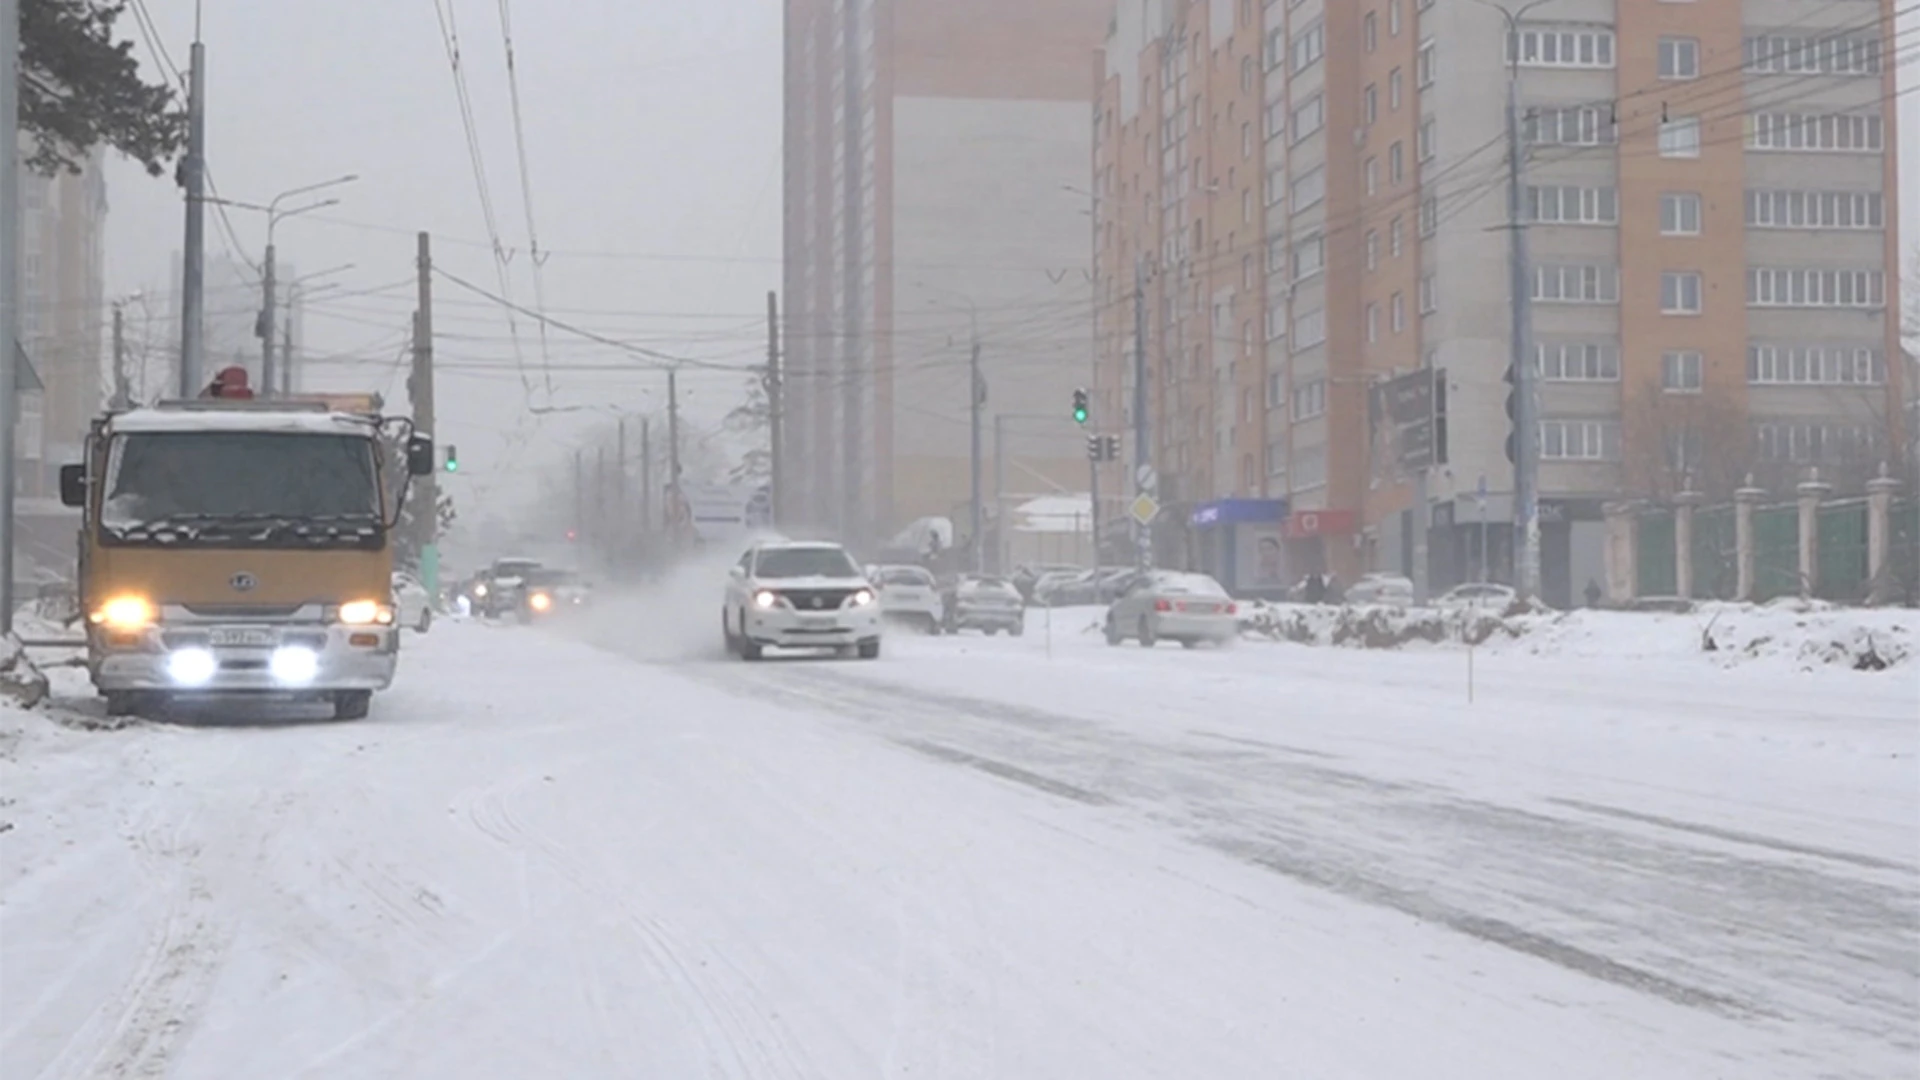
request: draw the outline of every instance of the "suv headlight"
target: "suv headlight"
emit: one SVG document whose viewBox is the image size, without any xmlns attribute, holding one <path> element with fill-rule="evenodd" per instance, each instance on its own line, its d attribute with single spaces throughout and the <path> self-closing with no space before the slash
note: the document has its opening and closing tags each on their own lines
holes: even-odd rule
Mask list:
<svg viewBox="0 0 1920 1080">
<path fill-rule="evenodd" d="M 850 599 L 851 606 L 857 607 L 864 606 L 873 602 L 875 595 L 872 590 L 863 588 L 855 592 Z"/>
<path fill-rule="evenodd" d="M 754 595 L 753 599 L 756 606 L 762 609 L 770 609 L 776 606 L 779 600 L 779 595 L 769 590 L 759 590 Z"/>
</svg>

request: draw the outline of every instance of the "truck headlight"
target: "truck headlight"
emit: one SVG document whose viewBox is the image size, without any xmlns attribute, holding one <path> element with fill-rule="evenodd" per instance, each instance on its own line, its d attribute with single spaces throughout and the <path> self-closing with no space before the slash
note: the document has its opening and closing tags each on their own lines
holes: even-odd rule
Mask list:
<svg viewBox="0 0 1920 1080">
<path fill-rule="evenodd" d="M 374 600 L 357 600 L 340 605 L 338 612 L 338 620 L 345 624 L 358 626 L 391 624 L 394 618 L 393 611 L 390 606 Z"/>
<path fill-rule="evenodd" d="M 276 649 L 270 657 L 269 669 L 276 682 L 285 685 L 307 685 L 315 680 L 319 667 L 319 657 L 315 651 L 306 647 L 290 646 Z"/>
<path fill-rule="evenodd" d="M 144 597 L 132 595 L 112 597 L 90 616 L 95 625 L 105 625 L 109 630 L 128 631 L 142 629 L 152 624 L 157 619 L 157 612 L 153 604 Z"/>
<path fill-rule="evenodd" d="M 218 662 L 211 651 L 203 648 L 187 648 L 172 652 L 167 658 L 167 673 L 171 681 L 180 686 L 190 688 L 202 687 L 211 682 L 218 668 Z"/>
</svg>

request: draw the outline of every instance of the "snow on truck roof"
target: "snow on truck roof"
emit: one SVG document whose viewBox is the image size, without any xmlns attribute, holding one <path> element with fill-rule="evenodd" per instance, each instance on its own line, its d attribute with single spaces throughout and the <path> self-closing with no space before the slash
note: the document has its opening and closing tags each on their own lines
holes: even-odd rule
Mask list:
<svg viewBox="0 0 1920 1080">
<path fill-rule="evenodd" d="M 289 434 L 327 434 L 367 436 L 377 429 L 374 418 L 351 414 L 313 410 L 240 409 L 236 410 L 141 408 L 111 417 L 107 428 L 114 433 L 202 432 L 207 431 Z"/>
</svg>

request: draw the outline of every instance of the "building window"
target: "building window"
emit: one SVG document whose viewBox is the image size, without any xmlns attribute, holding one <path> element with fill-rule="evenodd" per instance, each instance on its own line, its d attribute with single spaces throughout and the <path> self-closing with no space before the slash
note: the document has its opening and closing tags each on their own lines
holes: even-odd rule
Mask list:
<svg viewBox="0 0 1920 1080">
<path fill-rule="evenodd" d="M 1388 10 L 1389 35 L 1396 37 L 1401 33 L 1402 23 L 1402 0 L 1389 0 Z"/>
<path fill-rule="evenodd" d="M 1379 334 L 1379 308 L 1377 303 L 1370 302 L 1365 307 L 1365 330 L 1367 343 L 1377 342 Z"/>
<path fill-rule="evenodd" d="M 1685 80 L 1698 78 L 1700 72 L 1699 65 L 1700 47 L 1697 39 L 1685 37 L 1667 37 L 1659 39 L 1658 48 L 1658 74 L 1661 79 L 1674 80 Z"/>
<path fill-rule="evenodd" d="M 1377 230 L 1369 229 L 1365 235 L 1365 263 L 1367 271 L 1373 271 L 1377 269 L 1379 252 L 1379 236 Z"/>
<path fill-rule="evenodd" d="M 1368 157 L 1365 162 L 1363 168 L 1364 185 L 1365 193 L 1369 196 L 1376 195 L 1378 190 L 1378 162 L 1376 157 Z"/>
<path fill-rule="evenodd" d="M 1756 385 L 1840 386 L 1884 386 L 1888 377 L 1882 352 L 1877 348 L 1860 346 L 1781 344 L 1751 345 L 1748 351 L 1748 381 Z"/>
<path fill-rule="evenodd" d="M 1275 441 L 1267 445 L 1265 453 L 1268 477 L 1276 481 L 1276 490 L 1284 490 L 1284 479 L 1287 473 L 1287 462 L 1286 445 L 1284 441 Z"/>
<path fill-rule="evenodd" d="M 1760 35 L 1746 38 L 1744 43 L 1746 72 L 1755 74 L 1792 75 L 1866 76 L 1879 74 L 1881 70 L 1881 51 L 1879 39 L 1871 37 Z"/>
<path fill-rule="evenodd" d="M 1325 414 L 1327 401 L 1327 385 L 1324 379 L 1315 379 L 1295 386 L 1291 401 L 1291 409 L 1290 414 L 1293 421 L 1300 422 L 1316 418 Z"/>
<path fill-rule="evenodd" d="M 1292 63 L 1292 73 L 1296 75 L 1316 63 L 1324 56 L 1325 46 L 1324 24 L 1316 23 L 1293 36 L 1291 49 Z"/>
<path fill-rule="evenodd" d="M 1542 380 L 1554 382 L 1618 382 L 1621 374 L 1618 348 L 1610 344 L 1589 342 L 1536 343 L 1536 369 Z"/>
<path fill-rule="evenodd" d="M 1266 340 L 1270 342 L 1282 339 L 1287 335 L 1287 317 L 1284 303 L 1277 303 L 1270 306 L 1267 311 L 1265 320 Z"/>
<path fill-rule="evenodd" d="M 1293 264 L 1294 280 L 1299 281 L 1316 275 L 1324 269 L 1325 251 L 1325 241 L 1323 236 L 1317 234 L 1304 239 L 1293 247 Z"/>
<path fill-rule="evenodd" d="M 1620 448 L 1620 428 L 1618 422 L 1597 420 L 1546 420 L 1539 424 L 1539 446 L 1542 459 L 1562 461 L 1613 461 L 1618 459 Z"/>
<path fill-rule="evenodd" d="M 1325 167 L 1317 167 L 1293 179 L 1292 211 L 1297 213 L 1321 202 L 1325 196 Z"/>
<path fill-rule="evenodd" d="M 1317 310 L 1310 312 L 1302 313 L 1295 316 L 1292 331 L 1292 351 L 1297 353 L 1323 343 L 1326 339 L 1325 314 L 1324 310 Z"/>
<path fill-rule="evenodd" d="M 1370 125 L 1376 123 L 1378 118 L 1378 102 L 1377 85 L 1368 83 L 1363 92 L 1363 124 Z"/>
<path fill-rule="evenodd" d="M 1880 430 L 1876 427 L 1844 422 L 1762 422 L 1754 425 L 1758 455 L 1762 461 L 1777 463 L 1836 465 L 1860 464 L 1880 458 Z"/>
<path fill-rule="evenodd" d="M 1662 193 L 1660 205 L 1660 230 L 1663 235 L 1674 236 L 1698 236 L 1702 230 L 1702 197 L 1696 193 Z"/>
<path fill-rule="evenodd" d="M 1286 388 L 1286 375 L 1284 371 L 1270 371 L 1267 376 L 1265 385 L 1266 389 L 1266 404 L 1269 409 L 1285 404 L 1287 399 Z"/>
<path fill-rule="evenodd" d="M 1749 227 L 1771 229 L 1846 229 L 1871 230 L 1884 228 L 1884 200 L 1879 192 L 1748 190 L 1745 199 L 1745 220 Z"/>
<path fill-rule="evenodd" d="M 1701 136 L 1700 121 L 1697 116 L 1674 117 L 1661 123 L 1658 132 L 1658 145 L 1660 156 L 1668 158 L 1698 158 L 1701 151 Z"/>
<path fill-rule="evenodd" d="M 1241 66 L 1241 76 L 1240 87 L 1243 93 L 1249 93 L 1255 88 L 1255 63 L 1251 56 L 1243 58 Z"/>
<path fill-rule="evenodd" d="M 1675 315 L 1695 315 L 1701 313 L 1703 301 L 1703 290 L 1702 275 L 1697 272 L 1669 272 L 1661 274 L 1661 309 L 1664 314 Z"/>
<path fill-rule="evenodd" d="M 1605 69 L 1614 67 L 1614 36 L 1611 31 L 1599 28 L 1581 29 L 1527 28 L 1509 33 L 1507 60 L 1525 67 L 1547 67 Z"/>
<path fill-rule="evenodd" d="M 1748 305 L 1755 307 L 1835 308 L 1875 308 L 1885 304 L 1884 275 L 1882 271 L 1785 268 L 1750 268 L 1747 272 Z"/>
<path fill-rule="evenodd" d="M 1697 393 L 1703 388 L 1704 368 L 1703 353 L 1691 350 L 1664 352 L 1662 359 L 1662 389 L 1670 393 Z"/>
<path fill-rule="evenodd" d="M 1269 273 L 1280 273 L 1285 269 L 1287 256 L 1284 236 L 1277 236 L 1268 240 L 1267 245 L 1268 256 L 1267 261 L 1267 269 Z"/>
<path fill-rule="evenodd" d="M 1419 296 L 1420 314 L 1424 316 L 1434 314 L 1437 310 L 1437 274 L 1427 274 L 1422 277 L 1419 284 Z"/>
<path fill-rule="evenodd" d="M 1532 299 L 1541 302 L 1584 304 L 1601 304 L 1618 302 L 1618 267 L 1603 265 L 1548 264 L 1535 266 Z"/>
<path fill-rule="evenodd" d="M 1430 161 L 1436 156 L 1436 124 L 1434 120 L 1430 119 L 1423 122 L 1418 129 L 1416 143 L 1418 160 L 1423 163 Z"/>
<path fill-rule="evenodd" d="M 1587 146 L 1610 145 L 1617 141 L 1617 124 L 1611 107 L 1583 106 L 1528 110 L 1522 124 L 1524 138 L 1532 145 Z"/>
<path fill-rule="evenodd" d="M 1396 259 L 1402 256 L 1403 250 L 1403 218 L 1399 215 L 1391 219 L 1389 228 L 1390 246 L 1390 253 Z"/>
<path fill-rule="evenodd" d="M 1527 209 L 1533 222 L 1555 224 L 1612 225 L 1618 222 L 1618 202 L 1616 190 L 1612 187 L 1536 186 L 1527 188 Z"/>
<path fill-rule="evenodd" d="M 1241 128 L 1242 160 L 1250 160 L 1254 146 L 1251 122 L 1243 122 Z"/>
<path fill-rule="evenodd" d="M 1285 102 L 1284 98 L 1268 104 L 1264 113 L 1265 124 L 1265 133 L 1268 138 L 1277 138 L 1285 133 L 1286 123 L 1286 113 Z"/>
<path fill-rule="evenodd" d="M 1403 83 L 1402 72 L 1399 67 L 1394 67 L 1389 74 L 1389 110 L 1398 111 L 1402 103 L 1402 95 Z"/>
<path fill-rule="evenodd" d="M 1292 142 L 1296 144 L 1319 131 L 1325 123 L 1324 95 L 1316 94 L 1294 109 L 1291 117 L 1293 129 Z"/>
<path fill-rule="evenodd" d="M 1884 130 L 1881 116 L 1865 114 L 1828 114 L 1762 113 L 1749 116 L 1748 149 L 1759 151 L 1875 153 L 1883 151 Z"/>
<path fill-rule="evenodd" d="M 1370 11 L 1366 13 L 1363 19 L 1363 45 L 1366 52 L 1370 54 L 1376 51 L 1378 42 L 1378 29 L 1376 13 Z"/>
<path fill-rule="evenodd" d="M 1390 322 L 1393 333 L 1397 335 L 1404 331 L 1406 322 L 1406 315 L 1403 293 L 1395 291 L 1390 298 Z"/>
<path fill-rule="evenodd" d="M 1436 77 L 1436 69 L 1435 48 L 1433 39 L 1429 38 L 1420 43 L 1416 57 L 1416 85 L 1422 89 L 1432 86 Z"/>
<path fill-rule="evenodd" d="M 1300 450 L 1294 457 L 1291 466 L 1291 493 L 1299 493 L 1327 486 L 1326 448 L 1322 445 Z"/>
<path fill-rule="evenodd" d="M 1389 183 L 1397 187 L 1404 182 L 1405 176 L 1404 145 L 1402 141 L 1395 141 L 1389 148 Z"/>
<path fill-rule="evenodd" d="M 1280 203 L 1286 195 L 1287 187 L 1284 171 L 1282 167 L 1277 166 L 1269 168 L 1265 178 L 1265 196 L 1266 204 L 1271 207 Z"/>
<path fill-rule="evenodd" d="M 1419 228 L 1421 236 L 1433 236 L 1437 231 L 1439 220 L 1437 197 L 1430 196 L 1422 200 L 1419 211 Z"/>
</svg>

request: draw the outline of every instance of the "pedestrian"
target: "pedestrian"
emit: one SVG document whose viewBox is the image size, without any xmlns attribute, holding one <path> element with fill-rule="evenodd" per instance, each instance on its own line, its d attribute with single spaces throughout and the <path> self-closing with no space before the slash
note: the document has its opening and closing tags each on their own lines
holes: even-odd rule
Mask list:
<svg viewBox="0 0 1920 1080">
<path fill-rule="evenodd" d="M 1602 590 L 1596 579 L 1590 578 L 1585 590 L 1585 596 L 1588 608 L 1599 608 L 1602 597 Z"/>
</svg>

